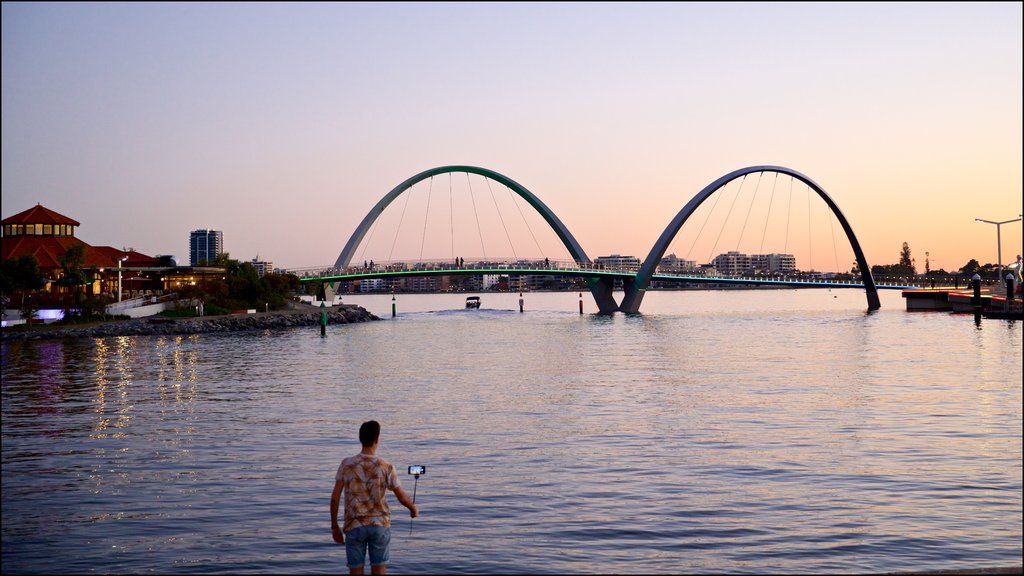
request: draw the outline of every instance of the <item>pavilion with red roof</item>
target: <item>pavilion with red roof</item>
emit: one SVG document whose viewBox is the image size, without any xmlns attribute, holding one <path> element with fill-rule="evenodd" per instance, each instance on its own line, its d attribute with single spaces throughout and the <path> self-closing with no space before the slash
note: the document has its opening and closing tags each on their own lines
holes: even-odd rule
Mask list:
<svg viewBox="0 0 1024 576">
<path fill-rule="evenodd" d="M 0 262 L 29 254 L 35 258 L 43 275 L 54 281 L 64 272 L 59 258 L 72 246 L 84 246 L 84 268 L 95 268 L 101 272 L 98 289 L 103 292 L 116 293 L 116 273 L 120 259 L 122 269 L 159 267 L 160 259 L 131 250 L 122 250 L 108 246 L 91 246 L 75 236 L 75 232 L 80 222 L 38 204 L 31 208 L 0 221 L 3 233 L 0 243 Z"/>
</svg>

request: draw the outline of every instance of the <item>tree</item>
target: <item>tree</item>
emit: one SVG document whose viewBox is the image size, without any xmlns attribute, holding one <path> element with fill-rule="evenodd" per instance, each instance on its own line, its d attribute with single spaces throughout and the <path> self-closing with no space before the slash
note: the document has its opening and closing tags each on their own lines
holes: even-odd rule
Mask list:
<svg viewBox="0 0 1024 576">
<path fill-rule="evenodd" d="M 8 301 L 8 296 L 20 292 L 21 296 L 20 308 L 25 309 L 27 295 L 41 289 L 44 285 L 44 278 L 39 268 L 38 262 L 33 255 L 27 254 L 6 260 L 2 263 L 2 272 L 0 272 L 0 307 L 6 308 Z"/>
<path fill-rule="evenodd" d="M 73 290 L 73 304 L 64 307 L 64 318 L 70 320 L 75 316 L 81 314 L 81 308 L 83 297 L 80 287 L 87 283 L 87 275 L 84 269 L 85 253 L 85 246 L 80 244 L 70 247 L 62 254 L 57 259 L 62 268 L 62 276 L 55 282 L 58 286 Z"/>
<path fill-rule="evenodd" d="M 902 248 L 898 265 L 905 267 L 911 275 L 916 275 L 916 269 L 915 262 L 911 256 L 911 251 L 907 242 L 903 242 Z"/>
<path fill-rule="evenodd" d="M 975 259 L 971 259 L 962 267 L 958 270 L 964 275 L 971 276 L 977 272 L 980 268 L 979 262 Z"/>
<path fill-rule="evenodd" d="M 903 242 L 898 264 L 876 265 L 871 266 L 871 273 L 875 276 L 890 276 L 899 277 L 916 276 L 916 267 L 915 262 L 911 255 L 911 251 L 907 242 Z"/>
<path fill-rule="evenodd" d="M 914 275 L 912 269 L 900 264 L 890 264 L 886 265 L 872 265 L 871 268 L 872 275 L 876 277 L 885 277 L 889 276 L 896 277 L 904 277 Z"/>
<path fill-rule="evenodd" d="M 289 293 L 298 289 L 300 285 L 298 277 L 292 274 L 278 274 L 268 273 L 261 278 L 252 263 L 231 259 L 226 252 L 215 258 L 212 265 L 225 269 L 224 277 L 208 280 L 202 286 L 183 292 L 183 296 L 191 298 L 201 298 L 207 303 L 228 309 L 254 308 L 259 309 L 266 307 L 278 310 L 286 305 Z"/>
</svg>

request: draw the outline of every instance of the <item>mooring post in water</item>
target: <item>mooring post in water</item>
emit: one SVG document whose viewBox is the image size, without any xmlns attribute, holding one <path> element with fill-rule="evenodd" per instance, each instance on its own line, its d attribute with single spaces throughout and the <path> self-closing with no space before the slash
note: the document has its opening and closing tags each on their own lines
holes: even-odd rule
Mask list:
<svg viewBox="0 0 1024 576">
<path fill-rule="evenodd" d="M 1012 273 L 1008 273 L 1005 279 L 1006 285 L 1006 298 L 1004 302 L 1004 308 L 1007 312 L 1010 310 L 1012 302 L 1014 298 L 1014 288 L 1015 290 L 1014 281 L 1014 277 Z"/>
<path fill-rule="evenodd" d="M 393 294 L 392 301 L 392 318 L 396 317 L 396 302 L 395 297 Z"/>
<path fill-rule="evenodd" d="M 972 305 L 976 310 L 980 310 L 981 306 L 981 279 L 980 275 L 976 273 L 972 278 L 973 295 L 972 300 Z"/>
<path fill-rule="evenodd" d="M 972 301 L 976 325 L 980 325 L 981 321 L 981 277 L 977 272 L 972 278 L 973 294 Z"/>
<path fill-rule="evenodd" d="M 321 336 L 326 337 L 327 316 L 325 302 L 321 300 L 320 309 L 321 307 L 320 318 Z"/>
<path fill-rule="evenodd" d="M 582 293 L 579 293 L 579 314 L 583 315 L 583 306 Z"/>
<path fill-rule="evenodd" d="M 524 302 L 523 295 L 521 292 L 519 295 L 519 302 L 518 300 L 519 305 L 519 309 L 520 313 L 523 313 L 524 309 Z"/>
</svg>

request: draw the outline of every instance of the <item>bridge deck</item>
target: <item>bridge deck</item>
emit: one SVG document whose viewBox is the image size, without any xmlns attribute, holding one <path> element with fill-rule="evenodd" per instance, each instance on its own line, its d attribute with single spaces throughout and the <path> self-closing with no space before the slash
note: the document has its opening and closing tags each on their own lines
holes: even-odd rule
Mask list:
<svg viewBox="0 0 1024 576">
<path fill-rule="evenodd" d="M 313 281 L 342 282 L 377 279 L 392 279 L 414 277 L 482 275 L 524 275 L 619 279 L 628 280 L 636 278 L 637 270 L 613 270 L 597 268 L 553 268 L 484 266 L 468 266 L 460 268 L 414 267 L 407 269 L 361 269 L 341 274 L 323 274 L 301 277 L 299 281 L 308 282 Z M 812 279 L 789 276 L 751 277 L 716 277 L 693 275 L 655 274 L 651 281 L 667 281 L 684 283 L 745 285 L 750 286 L 783 286 L 825 288 L 864 288 L 863 283 L 851 281 Z M 877 289 L 912 289 L 918 286 L 901 283 L 876 283 Z"/>
</svg>

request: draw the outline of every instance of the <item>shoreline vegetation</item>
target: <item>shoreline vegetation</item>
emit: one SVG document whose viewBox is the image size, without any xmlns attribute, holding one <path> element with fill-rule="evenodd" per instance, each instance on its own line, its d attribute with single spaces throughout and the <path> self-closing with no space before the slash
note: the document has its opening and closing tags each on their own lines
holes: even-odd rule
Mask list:
<svg viewBox="0 0 1024 576">
<path fill-rule="evenodd" d="M 251 314 L 234 314 L 181 318 L 169 318 L 160 316 L 123 320 L 104 321 L 86 324 L 53 324 L 10 327 L 2 330 L 2 341 L 43 340 L 65 338 L 98 338 L 143 335 L 186 335 L 319 326 L 321 309 L 307 304 L 292 303 L 287 309 Z M 328 325 L 345 324 L 380 320 L 380 318 L 360 306 L 344 304 L 325 309 L 328 319 Z"/>
</svg>

